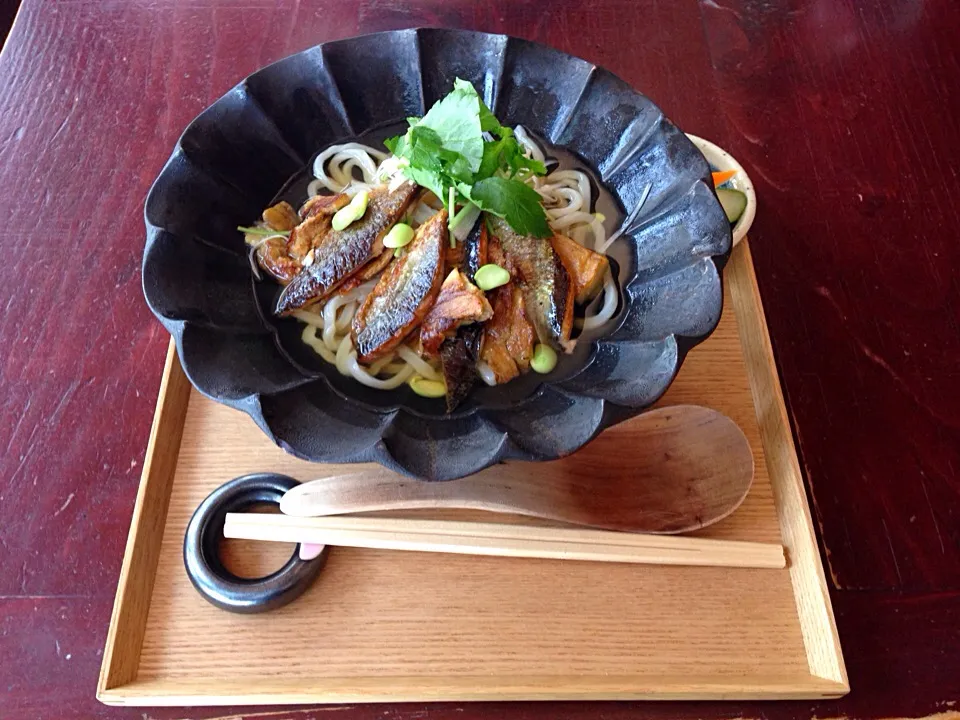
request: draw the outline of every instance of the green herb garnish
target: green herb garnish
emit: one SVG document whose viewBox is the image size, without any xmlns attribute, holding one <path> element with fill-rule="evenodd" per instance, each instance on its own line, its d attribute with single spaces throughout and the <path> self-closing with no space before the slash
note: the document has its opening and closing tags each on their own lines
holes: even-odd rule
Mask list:
<svg viewBox="0 0 960 720">
<path fill-rule="evenodd" d="M 553 234 L 547 223 L 540 196 L 532 187 L 518 180 L 495 176 L 478 181 L 470 190 L 470 199 L 483 210 L 504 218 L 517 233 L 524 235 L 534 235 L 540 237 L 548 237 Z"/>
<path fill-rule="evenodd" d="M 409 127 L 406 134 L 385 140 L 386 147 L 398 157 L 406 160 L 401 172 L 410 180 L 433 191 L 448 210 L 451 231 L 463 216 L 466 207 L 457 212 L 456 203 L 473 204 L 485 211 L 505 219 L 517 233 L 542 237 L 552 236 L 538 193 L 522 181 L 532 175 L 546 175 L 546 169 L 543 163 L 525 156 L 511 129 L 501 125 L 479 96 L 471 83 L 457 78 L 453 91 L 433 105 L 423 118 L 408 118 Z M 483 132 L 489 133 L 493 140 L 484 140 Z"/>
<path fill-rule="evenodd" d="M 286 237 L 290 234 L 289 230 L 282 231 L 274 230 L 268 228 L 255 226 L 246 227 L 238 225 L 237 230 L 246 234 L 266 236 L 275 236 L 277 235 Z"/>
</svg>

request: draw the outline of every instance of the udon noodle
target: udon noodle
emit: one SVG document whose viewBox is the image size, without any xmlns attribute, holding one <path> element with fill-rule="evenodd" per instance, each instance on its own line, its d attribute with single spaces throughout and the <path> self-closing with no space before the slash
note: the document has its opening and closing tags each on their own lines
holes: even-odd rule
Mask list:
<svg viewBox="0 0 960 720">
<path fill-rule="evenodd" d="M 367 367 L 359 364 L 349 328 L 357 310 L 376 283 L 375 279 L 342 295 L 337 295 L 291 314 L 305 324 L 301 339 L 327 362 L 334 365 L 341 374 L 351 377 L 369 387 L 387 390 L 399 387 L 415 374 L 430 380 L 443 380 L 439 366 L 426 361 L 416 352 L 405 345 Z M 542 198 L 548 222 L 552 229 L 591 249 L 604 254 L 609 244 L 601 218 L 591 212 L 592 196 L 589 178 L 582 171 L 557 169 L 543 177 L 534 176 L 527 180 Z M 349 195 L 374 187 L 391 174 L 391 155 L 358 142 L 332 146 L 318 155 L 313 164 L 314 180 L 308 184 L 308 197 L 328 193 L 345 193 Z M 602 297 L 588 305 L 582 324 L 584 331 L 597 328 L 614 316 L 618 303 L 618 291 L 609 269 L 605 277 Z M 407 214 L 407 222 L 414 228 L 432 216 L 442 206 L 435 197 L 430 194 Z M 543 162 L 545 154 L 521 127 L 516 127 L 515 136 L 528 155 Z M 495 384 L 493 371 L 481 361 L 476 370 L 487 385 Z"/>
</svg>

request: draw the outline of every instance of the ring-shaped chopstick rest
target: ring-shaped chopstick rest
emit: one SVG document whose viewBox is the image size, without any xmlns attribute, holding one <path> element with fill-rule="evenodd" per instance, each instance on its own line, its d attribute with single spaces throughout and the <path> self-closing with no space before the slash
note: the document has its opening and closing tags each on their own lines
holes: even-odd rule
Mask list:
<svg viewBox="0 0 960 720">
<path fill-rule="evenodd" d="M 216 489 L 203 501 L 194 513 L 188 525 L 184 540 L 183 555 L 186 572 L 193 585 L 202 597 L 215 606 L 228 611 L 240 613 L 258 613 L 284 606 L 300 596 L 315 579 L 325 564 L 328 553 L 327 547 L 315 558 L 307 561 L 300 559 L 299 544 L 290 559 L 278 570 L 262 578 L 240 578 L 226 569 L 218 555 L 227 513 L 241 512 L 255 505 L 267 503 L 279 505 L 280 497 L 299 483 L 289 476 L 273 473 L 256 473 L 235 478 Z"/>
</svg>

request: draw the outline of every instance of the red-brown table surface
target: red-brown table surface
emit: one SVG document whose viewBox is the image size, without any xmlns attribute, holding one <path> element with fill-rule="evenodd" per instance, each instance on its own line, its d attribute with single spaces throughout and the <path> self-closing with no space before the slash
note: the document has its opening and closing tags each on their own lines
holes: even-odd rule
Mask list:
<svg viewBox="0 0 960 720">
<path fill-rule="evenodd" d="M 509 33 L 553 45 L 610 69 L 654 99 L 683 128 L 726 146 L 750 170 L 761 202 L 750 242 L 824 550 L 852 691 L 843 701 L 791 703 L 410 705 L 244 713 L 279 718 L 574 718 L 895 717 L 950 713 L 960 698 L 960 201 L 960 4 L 955 0 L 697 0 L 450 1 L 136 0 L 42 2 L 26 0 L 0 58 L 0 415 L 0 718 L 202 718 L 228 715 L 221 709 L 113 709 L 98 705 L 93 693 L 168 338 L 141 296 L 142 204 L 147 190 L 187 122 L 248 72 L 315 43 L 372 31 L 417 26 L 450 26 Z"/>
</svg>

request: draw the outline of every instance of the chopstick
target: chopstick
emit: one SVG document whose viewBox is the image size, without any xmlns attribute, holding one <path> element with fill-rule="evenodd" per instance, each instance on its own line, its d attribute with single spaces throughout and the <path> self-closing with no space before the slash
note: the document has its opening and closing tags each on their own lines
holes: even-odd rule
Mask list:
<svg viewBox="0 0 960 720">
<path fill-rule="evenodd" d="M 786 563 L 782 545 L 676 536 L 647 535 L 574 528 L 561 528 L 454 521 L 339 516 L 305 518 L 273 514 L 227 513 L 224 529 L 224 537 L 266 541 L 307 543 L 365 548 L 499 556 L 668 565 L 756 568 L 784 568 Z"/>
</svg>

